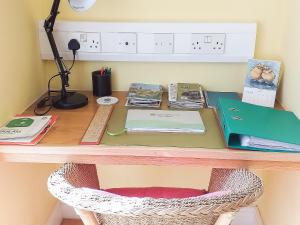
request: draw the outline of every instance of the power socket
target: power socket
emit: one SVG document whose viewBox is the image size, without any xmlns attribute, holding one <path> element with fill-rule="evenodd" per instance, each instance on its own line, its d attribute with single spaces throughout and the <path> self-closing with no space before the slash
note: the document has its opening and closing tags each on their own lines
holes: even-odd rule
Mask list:
<svg viewBox="0 0 300 225">
<path fill-rule="evenodd" d="M 196 34 L 192 34 L 191 36 L 190 53 L 195 54 L 224 54 L 225 50 L 225 45 L 226 35 L 221 33 L 219 34 L 213 34 L 215 33 L 207 34 L 200 33 Z"/>
<path fill-rule="evenodd" d="M 225 34 L 209 34 L 205 36 L 205 42 L 210 42 L 210 44 L 207 49 L 208 53 L 213 54 L 224 54 L 225 50 L 226 36 Z"/>
<path fill-rule="evenodd" d="M 76 32 L 74 33 L 68 33 L 67 38 L 67 42 L 68 44 L 71 39 L 75 39 L 78 40 L 80 44 L 80 49 L 77 51 L 79 52 L 83 52 L 96 53 L 101 52 L 100 37 L 100 33 L 86 32 Z M 65 45 L 67 49 L 65 50 L 68 50 L 68 45 Z"/>
</svg>

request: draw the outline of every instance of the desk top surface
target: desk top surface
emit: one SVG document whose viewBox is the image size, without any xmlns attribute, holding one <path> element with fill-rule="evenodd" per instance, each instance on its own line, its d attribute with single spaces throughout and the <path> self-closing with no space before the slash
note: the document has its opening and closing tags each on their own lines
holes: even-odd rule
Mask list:
<svg viewBox="0 0 300 225">
<path fill-rule="evenodd" d="M 300 154 L 294 153 L 274 153 L 226 149 L 189 148 L 169 147 L 126 146 L 92 145 L 78 145 L 90 123 L 98 107 L 96 102 L 96 98 L 91 95 L 91 92 L 86 92 L 89 98 L 89 104 L 85 107 L 73 110 L 64 110 L 52 109 L 50 113 L 58 116 L 58 120 L 45 137 L 41 141 L 37 146 L 0 146 L 0 160 L 10 162 L 56 163 L 72 162 L 81 163 L 115 164 L 138 165 L 185 165 L 196 166 L 194 165 L 227 168 L 238 168 L 277 169 L 300 169 Z M 119 98 L 119 105 L 125 105 L 125 100 L 126 92 L 114 92 L 112 95 Z M 32 114 L 34 106 L 34 104 L 26 110 L 23 114 Z M 167 108 L 166 103 L 168 101 L 163 101 L 162 109 Z"/>
</svg>

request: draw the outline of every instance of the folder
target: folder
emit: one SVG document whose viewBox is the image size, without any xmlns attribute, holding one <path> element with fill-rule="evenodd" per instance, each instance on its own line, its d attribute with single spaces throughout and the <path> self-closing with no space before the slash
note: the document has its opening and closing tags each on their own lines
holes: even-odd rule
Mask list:
<svg viewBox="0 0 300 225">
<path fill-rule="evenodd" d="M 205 91 L 205 95 L 207 107 L 210 108 L 214 108 L 216 109 L 218 105 L 218 101 L 220 98 L 224 98 L 231 99 L 239 100 L 241 99 L 237 92 L 223 92 L 209 91 Z"/>
<path fill-rule="evenodd" d="M 229 148 L 264 151 L 296 152 L 300 152 L 300 121 L 294 113 L 287 111 L 274 109 L 266 107 L 254 105 L 242 102 L 238 100 L 226 99 L 219 99 L 217 112 L 224 136 L 225 141 Z M 248 141 L 253 139 L 255 142 L 247 145 L 242 141 L 246 139 Z"/>
</svg>

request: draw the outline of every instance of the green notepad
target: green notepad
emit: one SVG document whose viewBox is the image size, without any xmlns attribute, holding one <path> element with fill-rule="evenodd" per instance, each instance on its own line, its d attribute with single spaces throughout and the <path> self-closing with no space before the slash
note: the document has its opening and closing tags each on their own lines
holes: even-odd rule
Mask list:
<svg viewBox="0 0 300 225">
<path fill-rule="evenodd" d="M 221 149 L 226 148 L 213 110 L 211 109 L 203 109 L 199 111 L 206 129 L 205 133 L 201 134 L 189 133 L 190 134 L 182 133 L 147 133 L 143 132 L 137 133 L 124 133 L 120 135 L 116 136 L 111 136 L 105 133 L 101 141 L 101 143 L 105 145 L 126 146 L 141 146 L 164 147 L 171 147 L 194 148 L 206 148 Z M 127 109 L 123 107 L 115 107 L 115 108 L 108 123 L 108 130 L 113 133 L 117 133 L 124 130 L 127 114 Z"/>
</svg>

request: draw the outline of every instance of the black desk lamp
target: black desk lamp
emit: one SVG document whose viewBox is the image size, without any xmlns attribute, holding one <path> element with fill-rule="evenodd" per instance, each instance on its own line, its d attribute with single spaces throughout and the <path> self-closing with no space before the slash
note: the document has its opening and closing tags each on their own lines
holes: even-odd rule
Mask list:
<svg viewBox="0 0 300 225">
<path fill-rule="evenodd" d="M 52 101 L 55 108 L 64 109 L 73 109 L 82 107 L 88 104 L 88 98 L 81 94 L 74 92 L 68 92 L 65 88 L 69 86 L 69 76 L 70 72 L 67 68 L 62 57 L 61 57 L 57 48 L 53 34 L 53 29 L 57 15 L 59 14 L 58 9 L 60 4 L 60 0 L 54 0 L 50 14 L 44 23 L 44 27 L 53 53 L 54 58 L 61 80 L 62 86 L 60 96 L 54 97 Z M 68 0 L 71 7 L 76 11 L 83 11 L 88 9 L 94 4 L 96 0 Z"/>
</svg>

